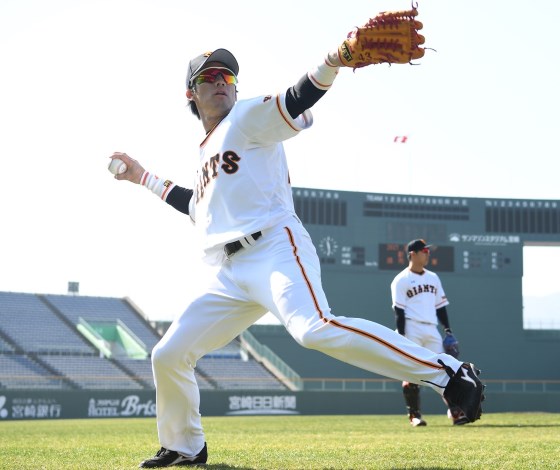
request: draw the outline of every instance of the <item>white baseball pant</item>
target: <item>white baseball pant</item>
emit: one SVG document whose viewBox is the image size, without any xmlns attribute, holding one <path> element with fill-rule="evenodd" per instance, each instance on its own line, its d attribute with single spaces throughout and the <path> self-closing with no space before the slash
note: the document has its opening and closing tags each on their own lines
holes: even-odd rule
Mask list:
<svg viewBox="0 0 560 470">
<path fill-rule="evenodd" d="M 203 447 L 205 440 L 199 410 L 200 397 L 194 371 L 198 359 L 208 353 L 229 343 L 268 311 L 272 312 L 300 345 L 321 351 L 337 359 L 386 377 L 428 385 L 441 394 L 449 379 L 444 369 L 437 361 L 441 359 L 455 371 L 463 364 L 449 355 L 434 353 L 412 342 L 390 329 L 365 319 L 332 316 L 321 282 L 320 263 L 310 236 L 295 216 L 287 223 L 262 231 L 262 237 L 251 247 L 243 248 L 229 259 L 222 255 L 218 266 L 207 266 L 214 275 L 207 277 L 205 285 L 186 309 L 172 324 L 167 332 L 153 350 L 152 361 L 156 390 L 158 435 L 162 446 L 188 456 L 195 456 Z"/>
</svg>

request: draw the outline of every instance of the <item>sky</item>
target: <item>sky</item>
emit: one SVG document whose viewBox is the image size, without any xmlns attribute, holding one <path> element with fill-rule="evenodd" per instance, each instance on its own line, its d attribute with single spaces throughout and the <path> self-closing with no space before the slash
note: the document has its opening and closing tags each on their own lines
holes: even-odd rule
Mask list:
<svg viewBox="0 0 560 470">
<path fill-rule="evenodd" d="M 0 187 L 0 291 L 67 294 L 68 282 L 79 282 L 81 295 L 128 297 L 152 320 L 169 320 L 184 310 L 196 280 L 198 263 L 190 221 L 142 187 L 114 180 L 106 168 L 113 151 L 125 151 L 151 172 L 190 188 L 204 128 L 186 107 L 185 82 L 188 60 L 203 52 L 221 47 L 229 49 L 240 62 L 238 99 L 285 91 L 343 40 L 349 31 L 380 11 L 410 8 L 408 0 L 354 1 L 345 9 L 331 2 L 285 0 L 278 2 L 255 0 L 196 2 L 189 0 L 1 0 L 0 5 L 0 153 L 2 172 Z M 519 4 L 503 0 L 425 0 L 419 2 L 419 15 L 428 49 L 417 65 L 379 65 L 356 70 L 342 69 L 331 90 L 313 108 L 314 126 L 285 143 L 293 186 L 382 193 L 560 200 L 558 140 L 560 71 L 555 37 L 560 1 L 542 0 Z M 538 263 L 541 282 L 534 289 L 548 294 L 560 288 L 542 282 L 560 262 L 559 249 Z M 394 142 L 396 136 L 408 136 L 405 144 Z"/>
</svg>

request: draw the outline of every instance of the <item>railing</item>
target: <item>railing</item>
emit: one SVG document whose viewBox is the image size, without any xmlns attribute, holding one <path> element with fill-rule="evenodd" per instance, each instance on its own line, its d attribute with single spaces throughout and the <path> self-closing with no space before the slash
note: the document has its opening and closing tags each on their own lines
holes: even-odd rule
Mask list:
<svg viewBox="0 0 560 470">
<path fill-rule="evenodd" d="M 89 342 L 99 350 L 101 355 L 109 358 L 113 357 L 117 358 L 130 357 L 143 359 L 149 356 L 145 343 L 123 322 L 119 318 L 115 321 L 92 321 L 91 324 L 86 320 L 80 316 L 78 320 L 77 329 Z M 97 327 L 104 327 L 115 328 L 123 341 L 121 345 L 117 342 L 108 340 L 98 331 Z"/>
<path fill-rule="evenodd" d="M 402 382 L 391 379 L 344 379 L 322 378 L 301 378 L 302 389 L 308 391 L 358 391 L 385 392 L 400 391 Z M 503 380 L 497 379 L 484 379 L 483 382 L 486 386 L 486 391 L 490 392 L 549 393 L 560 393 L 560 380 L 540 380 L 518 379 Z"/>
<path fill-rule="evenodd" d="M 556 393 L 560 392 L 560 380 L 499 380 L 491 379 L 482 381 L 486 386 L 486 390 L 496 392 L 509 392 L 507 393 L 516 392 L 523 393 L 527 392 L 540 393 L 549 393 L 551 392 Z"/>
<path fill-rule="evenodd" d="M 95 356 L 95 351 L 88 349 L 87 345 L 82 346 L 76 345 L 77 346 L 56 345 L 56 346 L 51 343 L 45 344 L 39 343 L 35 343 L 32 350 L 27 350 L 24 352 L 12 349 L 0 347 L 0 355 L 26 355 L 30 354 L 56 356 L 64 355 L 81 356 Z"/>
<path fill-rule="evenodd" d="M 389 379 L 343 379 L 321 378 L 300 378 L 301 390 L 309 391 L 372 392 L 401 392 L 401 381 Z M 560 393 L 560 380 L 506 380 L 488 379 L 483 381 L 487 392 L 504 393 Z M 0 389 L 4 388 L 31 389 L 52 388 L 57 385 L 61 388 L 68 388 L 64 380 L 68 377 L 57 375 L 46 375 L 42 376 L 19 373 L 0 372 Z M 69 375 L 71 379 L 94 380 L 100 384 L 105 383 L 109 389 L 116 382 L 122 382 L 123 377 L 117 377 L 104 375 L 83 373 L 75 376 Z M 255 377 L 215 377 L 222 382 L 230 381 L 233 385 L 230 389 L 235 390 L 243 388 L 242 384 L 256 381 Z M 261 385 L 265 385 L 267 379 L 257 378 L 260 383 L 259 389 L 265 389 Z M 139 375 L 137 377 L 146 380 L 150 380 L 151 376 L 144 377 Z M 17 382 L 16 386 L 6 387 L 6 384 L 13 384 Z M 47 386 L 44 381 L 52 381 Z M 248 385 L 248 389 L 252 388 Z"/>
<path fill-rule="evenodd" d="M 301 381 L 301 377 L 267 346 L 259 342 L 249 331 L 245 330 L 240 336 L 242 346 L 248 350 L 256 359 L 264 364 L 291 390 L 302 390 L 303 386 Z"/>
<path fill-rule="evenodd" d="M 116 323 L 119 327 L 123 329 L 138 345 L 142 350 L 146 352 L 146 356 L 147 354 L 148 348 L 144 342 L 144 341 L 139 338 L 124 322 L 117 318 Z"/>
<path fill-rule="evenodd" d="M 24 374 L 8 374 L 0 373 L 0 390 L 21 389 L 31 389 L 35 390 L 48 389 L 68 389 L 67 378 L 63 376 L 43 376 Z"/>
<path fill-rule="evenodd" d="M 106 340 L 96 331 L 94 327 L 89 324 L 84 318 L 80 317 L 79 316 L 78 323 L 76 326 L 79 332 L 94 346 L 98 349 L 100 354 L 106 357 L 112 357 L 112 352 L 111 343 Z"/>
<path fill-rule="evenodd" d="M 371 391 L 390 392 L 400 390 L 403 382 L 391 379 L 352 379 L 318 378 L 301 378 L 302 389 L 306 391 Z"/>
</svg>

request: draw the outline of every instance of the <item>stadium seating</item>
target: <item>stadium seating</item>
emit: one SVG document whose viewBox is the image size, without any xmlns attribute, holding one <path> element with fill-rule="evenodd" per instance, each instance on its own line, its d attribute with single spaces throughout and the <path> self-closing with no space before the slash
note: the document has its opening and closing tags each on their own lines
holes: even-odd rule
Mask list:
<svg viewBox="0 0 560 470">
<path fill-rule="evenodd" d="M 64 356 L 49 355 L 47 356 L 40 356 L 42 360 L 83 389 L 143 389 L 143 386 L 111 362 L 102 357 Z"/>
<path fill-rule="evenodd" d="M 45 369 L 28 357 L 20 354 L 0 354 L 0 389 L 64 389 L 69 388 L 62 379 L 61 377 L 55 377 Z"/>
<path fill-rule="evenodd" d="M 150 359 L 143 360 L 125 359 L 120 358 L 115 361 L 120 364 L 131 372 L 132 374 L 143 382 L 147 388 L 155 388 L 152 371 L 151 363 Z M 195 370 L 196 379 L 200 389 L 215 389 L 216 387 L 211 384 L 208 379 L 197 370 Z"/>
<path fill-rule="evenodd" d="M 57 317 L 36 295 L 21 293 L 10 293 L 0 292 L 0 329 L 6 335 L 11 338 L 14 343 L 24 351 L 28 352 L 45 353 L 52 351 L 70 353 L 94 354 L 95 350 L 92 346 L 87 344 L 72 328 Z"/>
<path fill-rule="evenodd" d="M 210 353 L 205 356 L 207 358 L 212 358 L 216 359 L 221 358 L 228 358 L 241 359 L 242 357 L 241 350 L 241 346 L 238 340 L 234 340 L 225 346 Z"/>
<path fill-rule="evenodd" d="M 113 298 L 79 296 L 57 295 L 44 295 L 44 298 L 49 302 L 74 324 L 78 324 L 80 317 L 89 322 L 102 321 L 112 321 L 121 320 L 144 344 L 147 350 L 151 351 L 159 339 L 159 335 L 154 330 L 132 307 L 132 306 L 123 299 Z"/>
<path fill-rule="evenodd" d="M 138 359 L 128 358 L 121 355 L 108 359 L 81 334 L 77 327 L 81 319 L 92 325 L 118 322 L 127 328 L 149 353 L 161 337 L 135 308 L 133 304 L 125 299 L 68 295 L 54 295 L 0 292 L 0 389 L 113 389 L 136 390 L 154 388 L 150 357 Z M 200 389 L 239 390 L 243 389 L 274 390 L 284 390 L 285 386 L 261 364 L 253 359 L 242 349 L 239 340 L 234 340 L 229 344 L 199 359 L 195 373 Z"/>
<path fill-rule="evenodd" d="M 253 359 L 242 361 L 236 358 L 231 357 L 227 358 L 217 358 L 205 356 L 198 361 L 197 366 L 198 370 L 211 378 L 216 384 L 216 388 L 227 390 L 245 389 L 258 390 L 283 390 L 287 388 L 274 376 Z"/>
</svg>

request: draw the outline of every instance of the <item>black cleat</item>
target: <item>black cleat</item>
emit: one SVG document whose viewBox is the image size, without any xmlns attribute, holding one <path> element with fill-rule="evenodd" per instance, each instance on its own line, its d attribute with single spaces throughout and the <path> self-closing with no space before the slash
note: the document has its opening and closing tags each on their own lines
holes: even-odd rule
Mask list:
<svg viewBox="0 0 560 470">
<path fill-rule="evenodd" d="M 453 407 L 453 409 L 448 409 L 448 413 L 447 411 L 448 418 L 452 420 L 453 425 L 462 425 L 470 423 L 470 422 L 466 416 L 462 411 L 461 409 L 457 407 Z"/>
<path fill-rule="evenodd" d="M 454 424 L 460 425 L 470 423 L 480 419 L 482 412 L 481 402 L 485 399 L 483 392 L 485 387 L 481 382 L 478 377 L 480 370 L 476 369 L 473 364 L 465 363 L 459 368 L 457 372 L 453 372 L 451 368 L 447 366 L 441 360 L 438 362 L 444 366 L 446 371 L 450 377 L 450 379 L 444 391 L 443 397 L 451 412 Z"/>
<path fill-rule="evenodd" d="M 175 451 L 169 450 L 163 447 L 158 451 L 154 457 L 143 461 L 139 464 L 139 468 L 156 468 L 176 466 L 203 466 L 206 464 L 208 455 L 207 452 L 207 446 L 205 442 L 203 449 L 194 458 L 190 459 L 182 455 Z"/>
<path fill-rule="evenodd" d="M 416 411 L 415 412 L 411 412 L 409 415 L 409 419 L 411 426 L 415 427 L 420 426 L 426 426 L 427 422 L 423 419 L 420 413 L 421 412 Z"/>
</svg>

